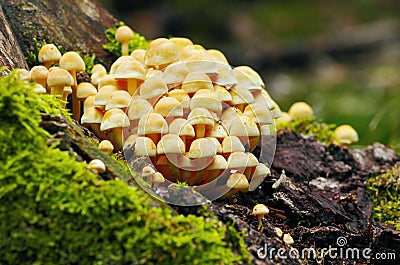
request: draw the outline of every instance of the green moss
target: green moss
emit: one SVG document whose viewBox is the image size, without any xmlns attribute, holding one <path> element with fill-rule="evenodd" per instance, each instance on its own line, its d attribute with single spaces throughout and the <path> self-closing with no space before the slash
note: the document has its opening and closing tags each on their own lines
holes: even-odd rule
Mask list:
<svg viewBox="0 0 400 265">
<path fill-rule="evenodd" d="M 317 119 L 314 117 L 306 117 L 308 118 L 303 118 L 288 122 L 282 122 L 277 125 L 277 130 L 285 129 L 289 129 L 293 131 L 297 132 L 306 136 L 313 136 L 316 140 L 324 143 L 327 145 L 331 144 L 333 138 L 334 130 L 336 126 L 335 124 L 327 124 L 322 121 Z"/>
<path fill-rule="evenodd" d="M 0 212 L 0 246 L 0 264 L 242 264 L 248 262 L 248 255 L 245 248 L 242 234 L 223 224 L 214 217 L 203 218 L 192 215 L 184 216 L 178 215 L 165 205 L 156 202 L 144 192 L 135 187 L 130 187 L 124 182 L 118 179 L 107 181 L 102 180 L 86 168 L 86 163 L 78 162 L 67 153 L 47 144 L 50 135 L 39 127 L 41 112 L 46 101 L 37 104 L 41 100 L 40 96 L 32 92 L 31 86 L 27 83 L 16 80 L 12 75 L 0 78 L 0 200 Z M 235 254 L 233 248 L 244 252 Z"/>
<path fill-rule="evenodd" d="M 394 226 L 396 230 L 400 231 L 400 167 L 396 166 L 389 170 L 385 173 L 375 177 L 368 179 L 367 184 L 367 190 L 373 201 L 373 205 L 372 218 L 377 221 L 382 222 L 386 225 Z"/>
<path fill-rule="evenodd" d="M 119 22 L 114 25 L 114 27 L 106 30 L 105 33 L 106 38 L 109 42 L 108 43 L 103 45 L 103 49 L 115 56 L 115 58 L 120 57 L 121 55 L 121 44 L 115 40 L 115 35 L 118 28 L 119 27 L 125 25 L 125 23 L 123 22 Z M 135 32 L 133 32 L 134 37 L 133 38 L 129 43 L 129 52 L 131 52 L 136 49 L 147 49 L 147 47 L 149 43 L 149 41 L 139 34 Z"/>
</svg>

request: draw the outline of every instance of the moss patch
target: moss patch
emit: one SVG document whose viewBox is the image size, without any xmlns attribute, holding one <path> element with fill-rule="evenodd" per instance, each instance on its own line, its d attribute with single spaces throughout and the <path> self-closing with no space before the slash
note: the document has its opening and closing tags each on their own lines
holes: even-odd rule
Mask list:
<svg viewBox="0 0 400 265">
<path fill-rule="evenodd" d="M 248 261 L 248 252 L 236 253 L 232 242 L 239 245 L 236 250 L 244 250 L 243 235 L 218 221 L 215 217 L 182 216 L 177 214 L 165 205 L 155 203 L 150 196 L 118 179 L 105 181 L 86 168 L 86 163 L 77 162 L 75 158 L 55 147 L 46 145 L 50 135 L 40 127 L 40 115 L 43 105 L 38 103 L 42 97 L 33 93 L 31 84 L 17 80 L 12 75 L 0 78 L 0 200 L 1 206 L 0 211 L 0 246 L 0 263 L 5 264 L 236 264 L 242 264 Z"/>
</svg>

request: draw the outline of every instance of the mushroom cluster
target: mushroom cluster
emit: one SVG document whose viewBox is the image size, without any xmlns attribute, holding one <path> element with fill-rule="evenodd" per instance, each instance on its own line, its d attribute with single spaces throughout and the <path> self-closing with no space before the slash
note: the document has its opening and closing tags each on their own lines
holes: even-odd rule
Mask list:
<svg viewBox="0 0 400 265">
<path fill-rule="evenodd" d="M 185 182 L 190 185 L 199 187 L 199 191 L 206 193 L 220 188 L 225 197 L 231 196 L 239 191 L 247 192 L 256 188 L 270 172 L 267 165 L 258 161 L 252 151 L 271 135 L 275 121 L 281 114 L 279 107 L 270 97 L 259 74 L 248 66 L 231 67 L 223 53 L 215 49 L 207 49 L 184 37 L 159 38 L 152 41 L 146 50 L 138 49 L 127 55 L 126 43 L 131 36 L 125 27 L 118 33 L 118 40 L 122 42 L 123 54 L 111 66 L 108 72 L 100 63 L 94 66 L 91 76 L 91 82 L 76 83 L 75 72 L 85 69 L 70 53 L 67 58 L 67 53 L 59 58 L 59 66 L 48 69 L 47 86 L 51 93 L 64 95 L 72 94 L 73 117 L 92 130 L 100 139 L 111 141 L 114 151 L 122 151 L 133 147 L 135 157 L 139 158 L 143 157 L 151 161 L 154 171 L 147 169 L 141 174 L 148 180 L 153 180 L 162 176 L 170 182 Z M 49 67 L 48 61 L 57 59 L 49 55 L 46 60 L 39 55 L 39 59 Z M 57 72 L 58 78 L 53 82 L 50 76 Z M 61 78 L 59 72 L 65 73 L 65 78 Z"/>
</svg>

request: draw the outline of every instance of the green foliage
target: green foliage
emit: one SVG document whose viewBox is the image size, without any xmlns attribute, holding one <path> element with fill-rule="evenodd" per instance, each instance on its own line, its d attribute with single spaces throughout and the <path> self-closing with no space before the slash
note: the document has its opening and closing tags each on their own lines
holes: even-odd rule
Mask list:
<svg viewBox="0 0 400 265">
<path fill-rule="evenodd" d="M 368 179 L 367 184 L 367 190 L 373 201 L 372 219 L 382 222 L 386 225 L 390 225 L 394 226 L 396 230 L 400 231 L 400 166 L 395 166 L 389 170 L 385 173 L 375 177 Z"/>
<path fill-rule="evenodd" d="M 293 131 L 297 132 L 306 136 L 313 136 L 316 140 L 324 143 L 327 145 L 331 144 L 333 137 L 333 132 L 336 126 L 335 124 L 325 124 L 322 120 L 318 120 L 314 117 L 306 117 L 308 118 L 297 119 L 293 121 L 287 122 L 280 122 L 277 126 L 277 130 L 284 129 L 289 129 Z"/>
<path fill-rule="evenodd" d="M 155 202 L 141 190 L 129 186 L 121 180 L 104 181 L 86 168 L 86 163 L 78 162 L 68 153 L 46 144 L 50 136 L 40 126 L 40 114 L 45 104 L 37 94 L 33 93 L 29 83 L 18 81 L 11 75 L 0 78 L 0 201 L 0 220 L 0 264 L 231 264 L 248 262 L 248 253 L 234 254 L 231 248 L 233 244 L 225 241 L 236 242 L 238 250 L 245 251 L 243 235 L 212 217 L 203 218 L 191 215 L 187 216 L 177 215 L 169 208 Z"/>
<path fill-rule="evenodd" d="M 115 24 L 113 28 L 108 29 L 105 31 L 105 35 L 109 43 L 103 45 L 103 49 L 107 51 L 116 57 L 116 58 L 121 56 L 121 45 L 120 43 L 116 41 L 115 36 L 117 29 L 121 26 L 125 25 L 125 23 L 123 22 L 119 22 Z M 147 47 L 149 43 L 144 37 L 139 34 L 135 32 L 133 32 L 133 36 L 134 35 L 133 39 L 129 41 L 129 52 L 131 52 L 136 49 L 147 49 Z"/>
</svg>

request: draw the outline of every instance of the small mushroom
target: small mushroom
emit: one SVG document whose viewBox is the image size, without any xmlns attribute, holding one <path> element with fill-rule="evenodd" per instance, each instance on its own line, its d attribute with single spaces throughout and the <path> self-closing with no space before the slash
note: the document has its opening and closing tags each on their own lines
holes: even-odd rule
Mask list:
<svg viewBox="0 0 400 265">
<path fill-rule="evenodd" d="M 100 151 L 110 155 L 113 153 L 114 147 L 112 143 L 108 140 L 102 140 L 99 144 L 98 148 L 99 150 Z"/>
<path fill-rule="evenodd" d="M 160 184 L 165 182 L 165 179 L 162 173 L 158 172 L 157 172 L 153 175 L 152 180 L 152 187 L 154 188 L 158 188 Z"/>
<path fill-rule="evenodd" d="M 269 213 L 269 209 L 263 204 L 258 204 L 254 206 L 252 211 L 252 215 L 256 215 L 258 219 L 259 224 L 258 225 L 258 229 L 261 233 L 264 229 L 264 227 L 262 221 L 262 217 L 263 219 L 265 215 Z"/>
<path fill-rule="evenodd" d="M 293 120 L 298 119 L 310 117 L 313 117 L 314 115 L 313 108 L 312 110 L 311 106 L 304 102 L 295 102 L 297 103 L 292 104 L 288 111 L 288 113 Z"/>
<path fill-rule="evenodd" d="M 158 38 L 151 41 L 146 51 L 145 58 L 145 64 L 150 67 L 154 67 L 155 69 L 162 70 L 170 64 L 174 62 L 179 60 L 179 53 L 175 43 L 165 38 Z"/>
<path fill-rule="evenodd" d="M 161 114 L 165 119 L 168 124 L 170 124 L 175 118 L 182 117 L 183 115 L 183 108 L 181 104 L 176 98 L 172 97 L 164 97 L 160 99 L 159 99 L 155 106 L 154 107 L 154 112 L 157 113 Z"/>
<path fill-rule="evenodd" d="M 156 172 L 154 168 L 150 166 L 146 166 L 142 168 L 141 176 L 144 180 L 146 182 L 150 184 L 151 184 L 153 177 Z"/>
<path fill-rule="evenodd" d="M 106 111 L 101 121 L 100 130 L 105 132 L 109 139 L 114 145 L 116 150 L 121 150 L 123 146 L 123 133 L 122 128 L 130 125 L 128 116 L 120 109 L 111 109 Z"/>
<path fill-rule="evenodd" d="M 293 238 L 292 237 L 289 233 L 285 233 L 283 236 L 283 240 L 285 244 L 289 246 L 293 244 L 294 242 Z"/>
<path fill-rule="evenodd" d="M 101 139 L 108 139 L 104 132 L 103 133 L 100 129 L 101 122 L 104 115 L 103 111 L 100 109 L 96 107 L 92 106 L 93 107 L 88 107 L 84 112 L 81 118 L 81 123 L 82 125 L 91 129 L 95 135 Z"/>
<path fill-rule="evenodd" d="M 113 63 L 110 70 L 110 74 L 114 75 L 114 79 L 119 83 L 120 88 L 126 90 L 132 96 L 135 94 L 137 89 L 142 82 L 145 78 L 145 69 L 143 64 L 130 56 L 121 56 Z"/>
<path fill-rule="evenodd" d="M 115 39 L 119 42 L 121 43 L 121 52 L 122 56 L 125 56 L 129 54 L 129 41 L 134 38 L 133 32 L 131 28 L 125 25 L 119 27 L 118 28 L 115 35 Z"/>
<path fill-rule="evenodd" d="M 66 70 L 58 67 L 50 67 L 47 79 L 47 83 L 50 88 L 50 94 L 55 95 L 62 95 L 64 88 L 65 87 L 69 87 L 73 85 L 74 83 L 72 75 Z"/>
<path fill-rule="evenodd" d="M 46 82 L 48 74 L 48 70 L 45 66 L 41 65 L 37 66 L 35 66 L 31 68 L 30 72 L 31 76 L 31 80 L 43 86 L 44 87 L 46 87 Z"/>
<path fill-rule="evenodd" d="M 356 130 L 350 125 L 345 124 L 347 125 L 341 125 L 337 127 L 334 131 L 334 133 L 333 140 L 334 144 L 345 147 L 347 147 L 351 144 L 358 141 L 358 134 Z"/>
<path fill-rule="evenodd" d="M 189 114 L 187 118 L 190 123 L 194 128 L 195 130 L 195 138 L 197 139 L 202 138 L 206 136 L 206 131 L 212 130 L 214 126 L 214 119 L 209 110 L 208 110 L 204 108 L 194 108 Z"/>
<path fill-rule="evenodd" d="M 88 169 L 90 169 L 98 173 L 104 173 L 106 171 L 106 167 L 103 161 L 99 159 L 94 159 L 90 161 L 88 165 Z"/>
<path fill-rule="evenodd" d="M 38 59 L 41 64 L 42 62 L 44 66 L 48 69 L 52 66 L 52 64 L 59 61 L 61 57 L 61 54 L 57 47 L 53 44 L 44 44 L 39 51 L 38 55 Z"/>
<path fill-rule="evenodd" d="M 150 114 L 143 116 L 139 121 L 137 134 L 151 138 L 155 144 L 157 144 L 163 134 L 167 134 L 168 132 L 168 125 L 164 118 L 158 113 L 150 113 Z"/>
</svg>

